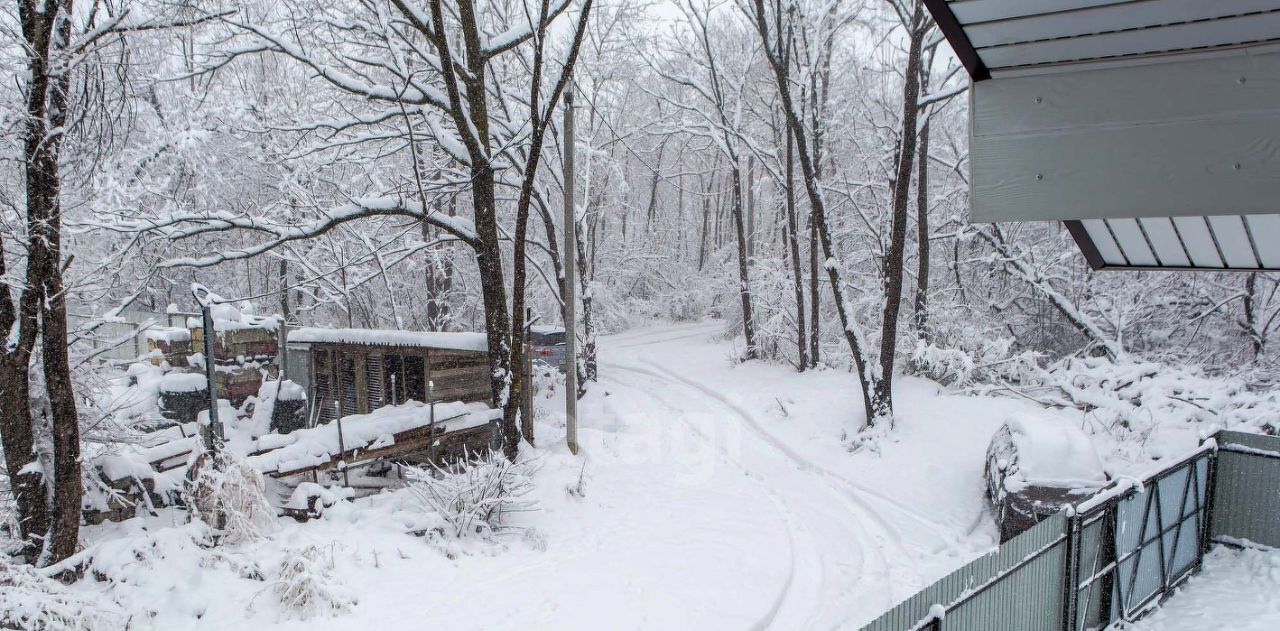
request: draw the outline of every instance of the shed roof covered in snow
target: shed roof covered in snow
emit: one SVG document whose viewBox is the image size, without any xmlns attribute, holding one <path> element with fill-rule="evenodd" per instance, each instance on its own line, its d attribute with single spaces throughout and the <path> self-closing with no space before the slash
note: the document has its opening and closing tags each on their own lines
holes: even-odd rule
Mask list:
<svg viewBox="0 0 1280 631">
<path fill-rule="evenodd" d="M 1141 269 L 1280 270 L 1280 80 L 1280 0 L 1238 0 L 1215 2 L 1196 0 L 924 0 L 927 6 L 971 77 L 971 221 L 1063 221 L 1094 269 Z"/>
<path fill-rule="evenodd" d="M 391 346 L 425 348 L 481 352 L 487 351 L 487 340 L 485 334 L 470 332 L 425 332 L 378 329 L 331 328 L 306 327 L 288 330 L 287 341 L 291 344 L 344 344 L 374 346 Z"/>
</svg>

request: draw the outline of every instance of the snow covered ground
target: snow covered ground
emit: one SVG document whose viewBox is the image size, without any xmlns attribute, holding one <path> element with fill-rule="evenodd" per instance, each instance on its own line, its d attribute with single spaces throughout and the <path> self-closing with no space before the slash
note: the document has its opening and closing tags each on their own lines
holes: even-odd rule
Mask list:
<svg viewBox="0 0 1280 631">
<path fill-rule="evenodd" d="M 1220 547 L 1213 550 L 1206 556 L 1202 572 L 1192 577 L 1158 609 L 1140 621 L 1121 627 L 1120 631 L 1200 631 L 1206 629 L 1229 629 L 1235 631 L 1273 631 L 1280 628 L 1280 601 L 1275 596 L 1280 593 L 1280 550 L 1262 550 L 1252 549 L 1234 550 Z"/>
<path fill-rule="evenodd" d="M 1020 399 L 953 395 L 927 380 L 903 378 L 896 383 L 898 425 L 876 452 L 849 453 L 841 435 L 855 431 L 863 417 L 854 375 L 839 369 L 797 374 L 787 366 L 731 362 L 732 344 L 715 341 L 724 325 L 712 322 L 640 329 L 600 339 L 600 379 L 580 405 L 582 454 L 574 457 L 565 449 L 561 397 L 539 398 L 544 413 L 536 428 L 536 497 L 541 510 L 515 516 L 516 529 L 495 544 L 464 542 L 449 546 L 407 533 L 422 527 L 422 507 L 403 489 L 332 507 L 321 519 L 302 524 L 282 519 L 268 540 L 214 552 L 199 546 L 200 532 L 179 512 L 87 529 L 86 537 L 95 560 L 91 570 L 111 579 L 76 584 L 88 596 L 120 602 L 138 629 L 330 628 L 785 629 L 856 628 L 911 594 L 996 545 L 996 529 L 983 508 L 983 457 L 989 438 L 1007 417 L 1079 424 L 1078 413 L 1047 411 Z M 340 600 L 353 603 L 336 617 L 302 621 L 274 592 L 286 563 L 303 552 L 319 560 Z"/>
</svg>

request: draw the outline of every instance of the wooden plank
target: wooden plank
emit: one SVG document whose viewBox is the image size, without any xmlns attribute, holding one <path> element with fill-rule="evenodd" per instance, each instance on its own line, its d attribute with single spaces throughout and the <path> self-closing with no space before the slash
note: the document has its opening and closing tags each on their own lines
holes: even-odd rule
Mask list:
<svg viewBox="0 0 1280 631">
<path fill-rule="evenodd" d="M 1097 128 L 1021 136 L 973 137 L 971 220 L 977 222 L 1080 219 L 1123 217 L 1192 216 L 1212 214 L 1273 214 L 1280 208 L 1280 112 L 1226 121 L 1198 121 L 1113 128 Z"/>
<path fill-rule="evenodd" d="M 1183 61 L 996 79 L 975 84 L 972 89 L 972 128 L 975 139 L 986 136 L 1185 121 L 1233 118 L 1280 110 L 1280 53 L 1249 55 L 1242 54 Z"/>
<path fill-rule="evenodd" d="M 1042 13 L 1017 18 L 968 25 L 965 30 L 972 44 L 978 48 L 1144 28 L 1237 16 L 1252 13 L 1280 10 L 1280 0 L 1233 0 L 1229 2 L 1207 2 L 1203 0 L 1148 0 L 1140 2 L 1120 2 L 1062 12 Z M 1023 2 L 1023 6 L 1030 5 L 1040 9 L 1042 2 Z"/>
<path fill-rule="evenodd" d="M 1111 33 L 1106 33 L 1029 43 L 979 48 L 979 57 L 991 69 L 1151 54 L 1280 40 L 1280 12 L 1265 13 Z"/>
</svg>

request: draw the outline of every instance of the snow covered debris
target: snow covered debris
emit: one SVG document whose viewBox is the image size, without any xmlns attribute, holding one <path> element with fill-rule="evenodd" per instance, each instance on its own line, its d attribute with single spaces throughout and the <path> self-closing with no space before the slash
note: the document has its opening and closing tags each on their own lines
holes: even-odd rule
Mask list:
<svg viewBox="0 0 1280 631">
<path fill-rule="evenodd" d="M 280 317 L 275 315 L 261 316 L 254 314 L 252 305 L 247 302 L 241 302 L 238 306 L 219 301 L 224 300 L 215 294 L 210 294 L 211 299 L 216 302 L 209 308 L 213 317 L 215 331 L 221 333 L 249 329 L 258 329 L 270 331 L 278 330 L 280 323 Z M 197 329 L 203 327 L 203 321 L 201 317 L 192 316 L 186 319 L 187 329 Z"/>
<path fill-rule="evenodd" d="M 317 617 L 332 617 L 347 612 L 355 603 L 355 599 L 344 586 L 339 583 L 334 576 L 334 562 L 331 556 L 314 545 L 297 550 L 288 550 L 276 569 L 276 575 L 271 590 L 283 607 L 284 617 L 306 620 Z"/>
<path fill-rule="evenodd" d="M 265 484 L 261 474 L 240 460 L 224 452 L 203 455 L 192 465 L 194 473 L 184 492 L 184 504 L 192 511 L 192 515 L 214 528 L 223 542 L 234 545 L 263 539 L 275 526 L 275 513 L 265 497 Z"/>
<path fill-rule="evenodd" d="M 119 610 L 91 594 L 70 590 L 59 582 L 41 574 L 31 566 L 14 564 L 0 553 L 0 628 L 36 631 L 97 631 L 125 628 L 125 621 Z"/>
<path fill-rule="evenodd" d="M 353 499 L 354 489 L 339 486 L 331 487 L 325 487 L 315 482 L 301 482 L 294 490 L 287 501 L 283 504 L 283 508 L 299 512 L 306 511 L 317 516 L 323 514 L 324 510 L 336 504 L 340 501 Z"/>
<path fill-rule="evenodd" d="M 317 328 L 305 327 L 288 331 L 288 342 L 295 343 L 365 344 L 418 347 L 481 352 L 487 351 L 487 338 L 483 333 L 461 332 L 425 332 L 393 330 L 336 328 Z"/>
<path fill-rule="evenodd" d="M 447 532 L 439 533 L 454 538 L 474 536 L 488 537 L 507 526 L 506 520 L 511 513 L 535 510 L 536 504 L 527 497 L 533 488 L 531 478 L 534 468 L 530 461 L 511 462 L 500 454 L 492 453 L 471 458 L 464 469 L 456 473 L 407 467 L 406 472 L 410 480 L 409 489 L 426 510 L 437 513 L 447 525 Z"/>
<path fill-rule="evenodd" d="M 432 422 L 431 406 L 414 401 L 403 404 L 383 407 L 368 414 L 343 417 L 341 425 L 342 433 L 339 437 L 339 423 L 333 422 L 283 435 L 273 434 L 264 436 L 257 441 L 256 451 L 270 450 L 246 459 L 250 465 L 263 472 L 289 471 L 315 466 L 328 461 L 343 449 L 348 450 L 390 446 L 394 443 L 393 436 L 398 433 L 427 426 Z M 437 426 L 448 432 L 484 425 L 501 413 L 482 403 L 435 403 L 434 416 Z"/>
<path fill-rule="evenodd" d="M 1234 631 L 1274 631 L 1280 627 L 1280 550 L 1247 548 L 1238 550 L 1218 546 L 1207 554 L 1201 572 L 1193 576 L 1162 605 L 1148 616 L 1136 622 L 1117 626 L 1115 631 L 1199 631 L 1205 629 L 1230 629 Z"/>
</svg>

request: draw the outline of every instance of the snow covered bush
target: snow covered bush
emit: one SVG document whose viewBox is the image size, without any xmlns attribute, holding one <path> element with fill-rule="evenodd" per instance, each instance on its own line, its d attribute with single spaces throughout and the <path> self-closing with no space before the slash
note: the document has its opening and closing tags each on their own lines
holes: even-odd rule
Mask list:
<svg viewBox="0 0 1280 631">
<path fill-rule="evenodd" d="M 221 541 L 233 545 L 260 540 L 266 536 L 275 523 L 275 513 L 265 496 L 265 482 L 258 471 L 225 452 L 214 454 L 202 454 L 191 467 L 183 494 L 184 502 L 193 516 L 213 528 Z"/>
<path fill-rule="evenodd" d="M 499 454 L 491 453 L 486 456 L 475 456 L 469 459 L 461 470 L 453 473 L 438 469 L 406 468 L 406 475 L 409 480 L 408 488 L 422 507 L 437 514 L 442 520 L 441 535 L 457 539 L 476 536 L 486 538 L 510 526 L 506 520 L 511 514 L 536 509 L 536 503 L 528 496 L 533 488 L 531 478 L 534 468 L 531 461 L 512 462 Z"/>
<path fill-rule="evenodd" d="M 312 545 L 304 548 L 287 550 L 276 571 L 277 576 L 270 589 L 277 598 L 286 616 L 306 620 L 317 617 L 331 617 L 345 613 L 355 604 L 355 600 L 333 576 L 333 564 L 318 547 Z"/>
<path fill-rule="evenodd" d="M 30 631 L 104 631 L 126 628 L 125 622 L 117 611 L 107 608 L 97 599 L 87 598 L 69 589 L 57 581 L 43 575 L 29 565 L 12 563 L 4 556 L 0 554 L 0 628 Z"/>
</svg>

